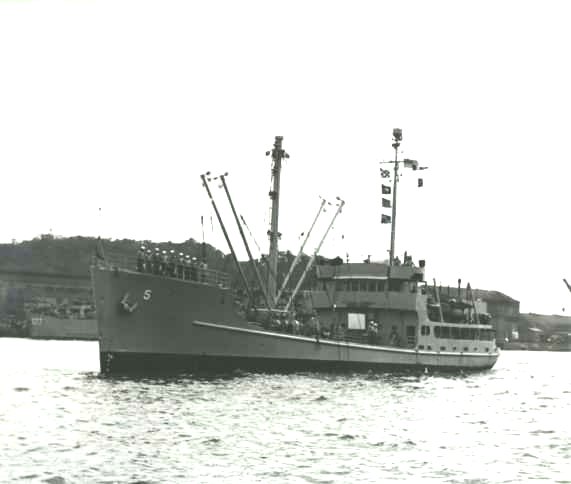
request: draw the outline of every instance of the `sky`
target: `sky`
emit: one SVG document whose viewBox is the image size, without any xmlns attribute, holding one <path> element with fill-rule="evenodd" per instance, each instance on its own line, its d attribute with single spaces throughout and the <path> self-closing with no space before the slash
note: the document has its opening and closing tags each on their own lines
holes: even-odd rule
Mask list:
<svg viewBox="0 0 571 484">
<path fill-rule="evenodd" d="M 399 181 L 395 252 L 426 260 L 427 280 L 454 287 L 458 278 L 474 287 L 497 290 L 520 301 L 522 313 L 571 314 L 571 296 L 561 279 L 571 279 L 571 235 L 569 218 L 571 79 L 567 50 L 571 42 L 566 1 L 286 1 L 14 1 L 0 1 L 0 156 L 2 171 L 0 243 L 25 240 L 44 234 L 178 242 L 203 239 L 225 252 L 229 252 L 200 179 L 200 173 L 228 173 L 227 182 L 238 212 L 243 215 L 253 236 L 249 237 L 255 257 L 268 250 L 270 158 L 265 156 L 277 135 L 284 136 L 283 146 L 290 156 L 283 165 L 280 211 L 281 249 L 296 253 L 317 212 L 321 197 L 334 201 L 337 195 L 347 202 L 319 253 L 352 261 L 385 259 L 390 245 L 390 225 L 382 225 L 380 161 L 393 160 L 392 128 L 404 130 L 398 157 L 416 159 L 427 171 L 404 171 Z M 214 182 L 213 193 L 240 257 L 247 258 L 223 193 Z M 335 211 L 331 206 L 320 218 L 304 251 L 314 251 Z M 416 187 L 421 174 L 425 186 Z"/>
</svg>

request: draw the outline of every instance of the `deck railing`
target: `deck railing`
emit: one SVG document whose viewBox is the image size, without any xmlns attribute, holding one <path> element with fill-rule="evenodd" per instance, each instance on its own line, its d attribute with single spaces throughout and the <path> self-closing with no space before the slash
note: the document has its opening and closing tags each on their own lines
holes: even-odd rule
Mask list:
<svg viewBox="0 0 571 484">
<path fill-rule="evenodd" d="M 138 261 L 136 256 L 127 256 L 123 253 L 115 253 L 112 251 L 106 251 L 103 258 L 98 258 L 94 259 L 94 263 L 108 267 L 112 267 L 157 275 L 157 276 L 191 281 L 224 287 L 229 287 L 230 278 L 228 274 L 224 272 L 202 266 L 198 263 L 188 267 L 176 265 L 174 275 L 169 272 L 166 265 L 161 263 L 155 264 L 154 263 L 144 264 L 142 268 L 138 266 Z"/>
</svg>

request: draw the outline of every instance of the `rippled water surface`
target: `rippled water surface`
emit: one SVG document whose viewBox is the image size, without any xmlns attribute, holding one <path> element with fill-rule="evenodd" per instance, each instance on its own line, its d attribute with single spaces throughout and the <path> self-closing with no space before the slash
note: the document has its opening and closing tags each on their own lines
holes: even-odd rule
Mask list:
<svg viewBox="0 0 571 484">
<path fill-rule="evenodd" d="M 54 484 L 93 482 L 109 483 L 162 482 L 294 482 L 307 483 L 382 482 L 389 480 L 455 482 L 522 482 L 536 477 L 549 482 L 571 482 L 571 353 L 525 352 L 503 352 L 494 370 L 485 373 L 462 375 L 319 374 L 311 373 L 288 375 L 238 374 L 206 378 L 189 375 L 178 377 L 121 378 L 101 377 L 98 372 L 97 342 L 43 341 L 0 338 L 0 482 L 48 482 Z"/>
</svg>

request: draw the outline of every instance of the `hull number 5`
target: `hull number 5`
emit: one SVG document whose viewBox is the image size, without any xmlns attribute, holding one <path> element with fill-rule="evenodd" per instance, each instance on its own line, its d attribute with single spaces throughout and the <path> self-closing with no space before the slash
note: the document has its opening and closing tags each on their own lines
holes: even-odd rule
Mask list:
<svg viewBox="0 0 571 484">
<path fill-rule="evenodd" d="M 143 294 L 143 298 L 145 301 L 149 301 L 150 300 L 152 295 L 152 291 L 150 289 L 146 289 Z"/>
</svg>

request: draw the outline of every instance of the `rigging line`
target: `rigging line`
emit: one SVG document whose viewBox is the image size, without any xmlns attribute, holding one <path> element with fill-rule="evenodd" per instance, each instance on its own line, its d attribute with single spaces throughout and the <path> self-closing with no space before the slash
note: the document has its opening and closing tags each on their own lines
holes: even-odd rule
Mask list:
<svg viewBox="0 0 571 484">
<path fill-rule="evenodd" d="M 204 218 L 202 214 L 201 216 L 201 221 L 202 237 L 202 242 L 205 243 L 204 225 Z"/>
<path fill-rule="evenodd" d="M 240 218 L 242 222 L 248 231 L 249 234 L 257 248 L 260 255 L 262 254 L 261 248 L 260 247 L 252 233 L 249 228 L 243 216 L 241 215 L 240 214 Z"/>
</svg>

